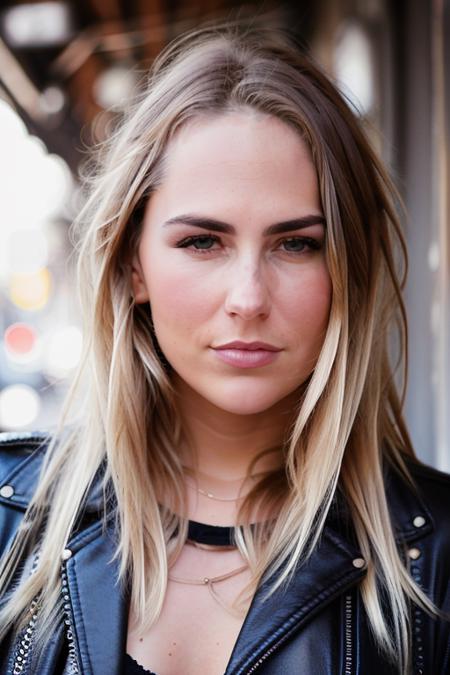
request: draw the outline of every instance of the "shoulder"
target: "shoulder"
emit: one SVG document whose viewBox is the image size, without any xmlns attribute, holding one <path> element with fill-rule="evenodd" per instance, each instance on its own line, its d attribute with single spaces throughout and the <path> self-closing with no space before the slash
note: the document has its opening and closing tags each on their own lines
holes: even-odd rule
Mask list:
<svg viewBox="0 0 450 675">
<path fill-rule="evenodd" d="M 26 507 L 37 480 L 44 455 L 51 438 L 51 432 L 42 430 L 21 432 L 0 432 L 0 502 Z"/>
<path fill-rule="evenodd" d="M 423 463 L 417 460 L 408 460 L 407 465 L 416 486 L 418 494 L 425 504 L 433 517 L 439 521 L 443 519 L 447 521 L 450 510 L 450 474 L 439 470 Z"/>
<path fill-rule="evenodd" d="M 450 528 L 448 524 L 448 515 L 450 511 L 450 475 L 425 464 L 414 458 L 403 457 L 412 480 L 412 484 L 405 479 L 398 471 L 392 469 L 388 471 L 386 483 L 388 503 L 400 539 L 410 542 L 421 540 L 439 549 L 442 554 L 446 551 L 450 556 Z"/>
<path fill-rule="evenodd" d="M 37 484 L 44 454 L 49 440 L 49 435 L 42 431 L 34 432 L 0 432 L 0 556 L 9 549 Z"/>
<path fill-rule="evenodd" d="M 419 461 L 408 461 L 408 467 L 416 487 L 418 496 L 428 512 L 431 523 L 433 525 L 434 535 L 443 543 L 445 542 L 447 551 L 450 555 L 450 529 L 449 525 L 450 501 L 450 474 L 436 469 Z"/>
<path fill-rule="evenodd" d="M 0 432 L 0 476 L 4 470 L 12 468 L 37 450 L 44 451 L 48 444 L 51 438 L 51 432 L 43 430 L 34 430 L 36 431 L 8 432 Z"/>
<path fill-rule="evenodd" d="M 8 517 L 8 513 L 11 509 L 24 511 L 28 506 L 36 490 L 40 478 L 43 461 L 47 451 L 53 452 L 52 444 L 58 446 L 68 441 L 70 445 L 78 435 L 79 429 L 73 425 L 67 425 L 57 437 L 54 430 L 41 430 L 21 432 L 0 432 L 0 515 L 4 511 L 3 517 Z M 106 460 L 101 463 L 90 486 L 85 506 L 86 511 L 100 511 L 103 505 L 103 478 L 106 464 Z"/>
</svg>

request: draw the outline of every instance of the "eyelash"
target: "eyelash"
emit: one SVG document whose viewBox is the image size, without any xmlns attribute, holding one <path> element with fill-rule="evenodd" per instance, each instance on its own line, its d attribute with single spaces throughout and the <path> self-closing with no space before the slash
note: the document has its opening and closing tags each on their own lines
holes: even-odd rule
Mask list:
<svg viewBox="0 0 450 675">
<path fill-rule="evenodd" d="M 176 248 L 189 248 L 199 240 L 210 240 L 217 243 L 220 243 L 220 238 L 214 235 L 199 235 L 195 236 L 190 236 L 180 241 L 176 244 Z M 309 247 L 309 253 L 320 250 L 322 247 L 322 243 L 315 239 L 308 237 L 291 237 L 282 239 L 280 243 L 298 241 Z M 217 250 L 212 248 L 208 249 L 200 249 L 192 247 L 191 249 L 195 254 L 206 255 Z M 286 251 L 285 249 L 284 253 L 294 256 L 305 255 L 305 250 L 293 251 Z"/>
</svg>

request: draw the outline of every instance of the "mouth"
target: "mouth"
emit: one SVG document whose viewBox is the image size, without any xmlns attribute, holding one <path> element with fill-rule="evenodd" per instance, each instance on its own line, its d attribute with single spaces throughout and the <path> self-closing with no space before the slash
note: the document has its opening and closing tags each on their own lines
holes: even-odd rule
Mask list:
<svg viewBox="0 0 450 675">
<path fill-rule="evenodd" d="M 271 344 L 259 341 L 246 342 L 238 340 L 223 344 L 212 348 L 215 349 L 232 349 L 248 351 L 252 351 L 261 350 L 265 351 L 276 352 L 281 351 L 281 348 L 275 346 Z"/>
<path fill-rule="evenodd" d="M 256 368 L 271 364 L 276 360 L 281 349 L 272 345 L 266 343 L 258 342 L 245 343 L 240 341 L 236 341 L 212 348 L 219 359 L 229 365 L 240 368 Z"/>
</svg>

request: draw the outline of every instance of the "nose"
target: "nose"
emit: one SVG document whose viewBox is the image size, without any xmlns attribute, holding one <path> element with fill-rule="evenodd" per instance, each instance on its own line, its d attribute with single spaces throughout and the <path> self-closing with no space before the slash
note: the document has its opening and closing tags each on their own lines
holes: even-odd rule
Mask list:
<svg viewBox="0 0 450 675">
<path fill-rule="evenodd" d="M 239 316 L 247 321 L 258 317 L 263 318 L 267 317 L 270 311 L 270 295 L 267 281 L 263 278 L 263 274 L 256 264 L 250 264 L 246 263 L 241 266 L 239 270 L 234 270 L 231 274 L 225 305 L 226 312 L 231 315 Z"/>
</svg>

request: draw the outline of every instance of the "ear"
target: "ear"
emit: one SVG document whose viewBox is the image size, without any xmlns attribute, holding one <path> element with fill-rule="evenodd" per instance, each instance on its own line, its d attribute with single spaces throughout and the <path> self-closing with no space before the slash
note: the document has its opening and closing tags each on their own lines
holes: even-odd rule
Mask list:
<svg viewBox="0 0 450 675">
<path fill-rule="evenodd" d="M 137 253 L 135 253 L 132 260 L 131 267 L 131 281 L 134 297 L 136 304 L 144 303 L 149 301 L 149 296 L 143 272 Z"/>
</svg>

